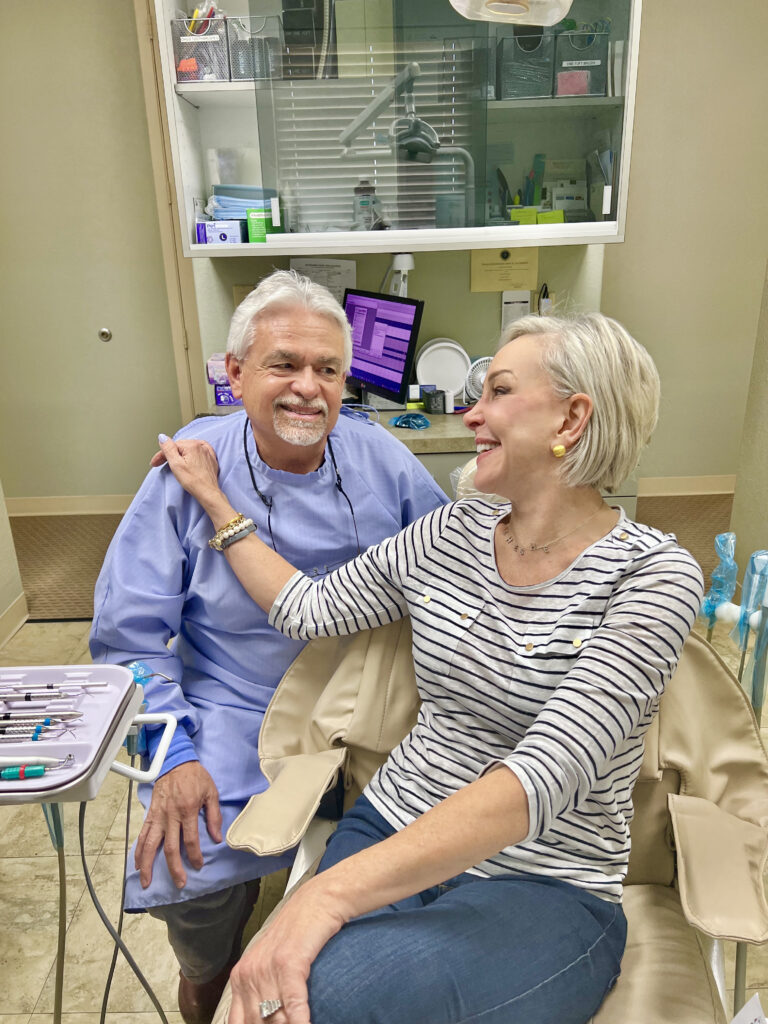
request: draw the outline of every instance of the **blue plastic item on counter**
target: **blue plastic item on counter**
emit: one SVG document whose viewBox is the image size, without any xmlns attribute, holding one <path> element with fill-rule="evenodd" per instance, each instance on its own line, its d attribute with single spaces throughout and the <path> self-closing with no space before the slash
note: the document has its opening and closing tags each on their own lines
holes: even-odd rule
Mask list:
<svg viewBox="0 0 768 1024">
<path fill-rule="evenodd" d="M 731 634 L 732 639 L 738 643 L 742 652 L 746 652 L 748 643 L 750 626 L 749 622 L 751 615 L 761 607 L 766 591 L 766 584 L 768 580 L 768 550 L 759 550 L 752 554 L 746 571 L 742 588 L 742 598 L 738 623 Z"/>
<path fill-rule="evenodd" d="M 418 430 L 425 429 L 430 426 L 430 422 L 427 417 L 420 413 L 416 412 L 407 413 L 392 417 L 388 422 L 390 426 Z"/>
<path fill-rule="evenodd" d="M 736 585 L 738 566 L 734 559 L 736 536 L 732 531 L 716 535 L 714 544 L 716 553 L 719 557 L 719 563 L 712 573 L 710 589 L 703 599 L 700 615 L 707 620 L 709 628 L 713 628 L 716 620 L 716 609 L 722 603 L 731 601 Z"/>
</svg>

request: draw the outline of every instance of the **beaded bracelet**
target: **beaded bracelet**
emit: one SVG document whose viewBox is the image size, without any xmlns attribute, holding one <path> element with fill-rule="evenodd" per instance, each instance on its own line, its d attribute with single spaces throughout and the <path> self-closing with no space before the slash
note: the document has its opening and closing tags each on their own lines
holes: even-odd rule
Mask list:
<svg viewBox="0 0 768 1024">
<path fill-rule="evenodd" d="M 256 527 L 252 519 L 246 517 L 239 513 L 235 518 L 221 528 L 208 542 L 210 547 L 215 550 L 221 551 L 236 541 L 241 539 L 251 533 L 256 531 Z"/>
<path fill-rule="evenodd" d="M 232 535 L 222 540 L 221 545 L 222 550 L 228 547 L 232 544 L 242 539 L 251 533 L 255 533 L 257 530 L 255 523 L 250 519 L 246 519 L 238 530 Z"/>
</svg>

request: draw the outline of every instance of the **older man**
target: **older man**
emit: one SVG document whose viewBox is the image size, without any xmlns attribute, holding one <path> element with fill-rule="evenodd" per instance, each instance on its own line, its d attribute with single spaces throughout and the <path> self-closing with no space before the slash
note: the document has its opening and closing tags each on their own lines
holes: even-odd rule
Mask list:
<svg viewBox="0 0 768 1024">
<path fill-rule="evenodd" d="M 302 645 L 275 632 L 241 587 L 222 555 L 208 545 L 212 530 L 204 512 L 156 461 L 114 537 L 97 584 L 91 651 L 96 662 L 145 661 L 154 674 L 145 687 L 150 711 L 173 711 L 179 724 L 159 780 L 138 790 L 147 812 L 134 852 L 135 869 L 128 877 L 125 907 L 164 919 L 180 967 L 179 1004 L 187 1024 L 210 1020 L 233 961 L 262 876 L 288 864 L 290 857 L 261 858 L 228 847 L 222 837 L 249 797 L 267 786 L 259 767 L 257 747 L 261 719 L 278 682 Z M 243 399 L 244 411 L 193 422 L 176 436 L 202 438 L 214 448 L 228 494 L 274 548 L 307 573 L 321 575 L 445 501 L 445 496 L 409 451 L 378 425 L 340 413 L 343 385 L 351 358 L 351 335 L 344 312 L 327 290 L 295 274 L 279 271 L 262 281 L 234 312 L 227 344 L 227 368 L 234 395 Z M 147 744 L 151 755 L 160 739 L 150 733 Z"/>
</svg>

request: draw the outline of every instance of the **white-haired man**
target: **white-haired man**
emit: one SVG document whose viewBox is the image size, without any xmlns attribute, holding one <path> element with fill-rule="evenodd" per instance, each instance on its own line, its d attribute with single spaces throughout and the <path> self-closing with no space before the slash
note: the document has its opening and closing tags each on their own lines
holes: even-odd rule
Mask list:
<svg viewBox="0 0 768 1024">
<path fill-rule="evenodd" d="M 91 650 L 95 662 L 145 662 L 153 674 L 145 686 L 149 709 L 174 712 L 179 724 L 159 779 L 138 792 L 147 810 L 126 888 L 126 910 L 147 912 L 164 920 L 180 966 L 179 1005 L 187 1024 L 209 1021 L 239 950 L 242 931 L 256 898 L 259 878 L 288 864 L 291 857 L 260 858 L 228 847 L 222 837 L 251 795 L 267 787 L 258 760 L 258 736 L 262 718 L 276 685 L 303 644 L 280 636 L 250 601 L 222 556 L 208 546 L 212 534 L 206 515 L 155 456 L 153 467 L 115 534 L 97 584 Z M 311 574 L 322 575 L 447 500 L 418 460 L 380 426 L 340 413 L 344 380 L 351 361 L 351 334 L 344 312 L 329 291 L 291 272 L 278 271 L 263 280 L 234 312 L 227 344 L 227 369 L 234 395 L 243 399 L 244 411 L 195 421 L 176 436 L 203 439 L 216 451 L 222 481 L 264 538 L 285 557 Z M 150 732 L 146 741 L 151 755 L 159 738 Z"/>
</svg>

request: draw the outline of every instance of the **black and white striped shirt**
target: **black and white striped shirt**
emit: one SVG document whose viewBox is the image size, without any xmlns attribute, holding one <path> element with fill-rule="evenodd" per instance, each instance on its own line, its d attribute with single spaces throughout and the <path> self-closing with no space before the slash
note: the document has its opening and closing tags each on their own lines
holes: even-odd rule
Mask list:
<svg viewBox="0 0 768 1024">
<path fill-rule="evenodd" d="M 417 723 L 369 784 L 365 795 L 393 826 L 400 828 L 501 761 L 517 775 L 529 799 L 530 829 L 527 838 L 470 870 L 481 876 L 525 872 L 557 878 L 591 890 L 608 900 L 619 900 L 628 859 L 631 795 L 643 755 L 643 738 L 699 609 L 704 589 L 700 567 L 672 536 L 622 518 L 611 532 L 591 546 L 556 578 L 535 586 L 513 587 L 502 581 L 495 561 L 494 529 L 509 508 L 470 498 L 438 509 L 315 584 L 298 572 L 286 584 L 271 610 L 270 622 L 286 634 L 302 639 L 346 634 L 411 614 L 416 675 L 422 703 Z"/>
</svg>

